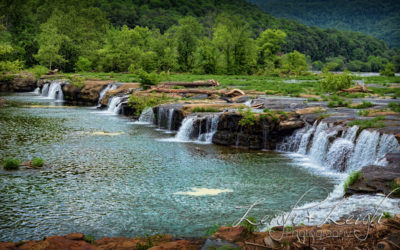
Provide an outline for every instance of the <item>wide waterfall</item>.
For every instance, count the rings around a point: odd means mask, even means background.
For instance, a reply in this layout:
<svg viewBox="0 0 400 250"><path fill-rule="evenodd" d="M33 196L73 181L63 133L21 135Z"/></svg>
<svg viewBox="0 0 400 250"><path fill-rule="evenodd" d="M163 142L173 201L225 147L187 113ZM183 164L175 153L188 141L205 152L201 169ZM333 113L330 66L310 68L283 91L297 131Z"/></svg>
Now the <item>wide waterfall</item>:
<svg viewBox="0 0 400 250"><path fill-rule="evenodd" d="M384 156L388 153L399 151L399 145L394 135L382 134L376 131L363 130L356 139L359 128L356 126L346 129L340 126L334 126L320 121L318 125L316 121L313 126L308 126L295 132L292 136L288 137L283 143L276 148L280 151L292 152L305 155L314 162L325 168L341 172L351 172L360 169L361 167L373 164L378 165L385 165Z"/></svg>
<svg viewBox="0 0 400 250"><path fill-rule="evenodd" d="M178 132L175 137L175 140L178 141L187 142L192 141L211 144L213 136L216 132L218 127L219 117L217 113L212 115L198 116L189 116L184 119L180 128Z"/></svg>
<svg viewBox="0 0 400 250"><path fill-rule="evenodd" d="M41 95L50 99L53 99L61 101L64 99L62 88L63 81L53 81L49 84L44 84L43 86Z"/></svg>

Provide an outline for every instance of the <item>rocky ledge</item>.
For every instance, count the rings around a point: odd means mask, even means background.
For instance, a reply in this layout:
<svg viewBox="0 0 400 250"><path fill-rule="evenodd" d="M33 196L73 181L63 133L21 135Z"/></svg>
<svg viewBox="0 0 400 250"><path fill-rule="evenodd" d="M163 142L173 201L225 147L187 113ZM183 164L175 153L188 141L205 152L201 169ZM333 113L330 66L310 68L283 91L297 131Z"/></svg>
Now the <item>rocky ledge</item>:
<svg viewBox="0 0 400 250"><path fill-rule="evenodd" d="M386 166L378 166L372 165L363 167L360 171L360 177L351 185L347 188L345 196L348 196L358 194L371 194L380 193L386 195L393 194L389 195L394 198L400 198L400 153L386 154L386 160L390 163ZM399 189L395 191L398 187Z"/></svg>
<svg viewBox="0 0 400 250"><path fill-rule="evenodd" d="M36 80L33 74L32 74L28 72L21 72L23 73L16 74L9 77L8 79L0 81L0 92L29 92L34 90L37 86Z"/></svg>
<svg viewBox="0 0 400 250"><path fill-rule="evenodd" d="M101 249L149 249L153 250L170 249L200 249L204 250L209 249L382 249L386 250L397 249L400 244L400 216L395 214L394 218L378 218L370 224L353 221L339 221L340 225L333 223L320 226L295 226L287 227L279 226L271 228L268 232L253 232L244 226L230 227L221 227L218 231L208 238L175 238L169 235L158 235L142 238L127 238L121 237L109 238L107 237L97 240L79 233L70 234L65 236L50 236L38 241L0 242L0 249L39 249L43 250L58 249L92 250Z"/></svg>

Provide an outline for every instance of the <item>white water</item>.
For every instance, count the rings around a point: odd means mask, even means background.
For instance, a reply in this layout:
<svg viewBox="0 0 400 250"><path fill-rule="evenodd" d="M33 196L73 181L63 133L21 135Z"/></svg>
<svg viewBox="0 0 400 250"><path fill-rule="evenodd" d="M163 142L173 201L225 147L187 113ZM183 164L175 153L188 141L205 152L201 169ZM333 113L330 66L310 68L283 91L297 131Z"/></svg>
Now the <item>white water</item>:
<svg viewBox="0 0 400 250"><path fill-rule="evenodd" d="M119 114L121 106L122 97L112 97L109 102L107 112L110 113L115 114Z"/></svg>
<svg viewBox="0 0 400 250"><path fill-rule="evenodd" d="M111 84L109 85L108 85L100 92L98 102L99 107L100 106L101 101L107 92L108 91L113 90L117 88L117 85Z"/></svg>
<svg viewBox="0 0 400 250"><path fill-rule="evenodd" d="M343 188L343 184L345 179L350 172L361 169L364 166L371 164L380 165L384 165L386 162L384 157L387 153L400 151L399 145L394 135L380 134L376 131L363 130L356 139L359 128L354 126L344 131L341 137L338 137L330 144L328 138L336 134L335 127L331 128L326 124L322 124L307 127L297 131L278 146L278 150L289 152L298 152L288 154L295 162L295 164L318 174L337 179L338 183L332 192L327 191L327 198L323 203L313 202L298 206L294 209L292 214L289 212L280 212L280 215L272 219L266 228L278 225L283 225L282 215L289 218L284 225L289 225L303 223L310 225L314 225L323 224L328 216L334 220L338 220L353 215L353 219L365 220L367 215L372 215L380 216L384 210L392 214L396 213L400 213L399 203L399 199L387 199L382 195L354 195L347 198L343 198L344 193ZM312 218L308 219L311 214Z"/></svg>
<svg viewBox="0 0 400 250"><path fill-rule="evenodd" d="M219 115L207 115L205 116L189 116L184 119L180 128L178 132L175 137L171 140L166 141L188 142L192 142L210 144L212 143L212 139L217 130L219 119Z"/></svg>
<svg viewBox="0 0 400 250"><path fill-rule="evenodd" d="M33 92L34 94L39 95L40 95L40 88L36 88Z"/></svg>
<svg viewBox="0 0 400 250"><path fill-rule="evenodd" d="M61 85L64 82L60 81L56 81L58 80L54 81L53 81L49 84L44 84L42 89L42 93L41 95L48 98L49 99L54 99L60 101L62 101L64 98Z"/></svg>
<svg viewBox="0 0 400 250"><path fill-rule="evenodd" d="M153 108L148 108L144 110L143 111L140 116L137 123L140 124L153 124L154 122L155 117L154 116Z"/></svg>

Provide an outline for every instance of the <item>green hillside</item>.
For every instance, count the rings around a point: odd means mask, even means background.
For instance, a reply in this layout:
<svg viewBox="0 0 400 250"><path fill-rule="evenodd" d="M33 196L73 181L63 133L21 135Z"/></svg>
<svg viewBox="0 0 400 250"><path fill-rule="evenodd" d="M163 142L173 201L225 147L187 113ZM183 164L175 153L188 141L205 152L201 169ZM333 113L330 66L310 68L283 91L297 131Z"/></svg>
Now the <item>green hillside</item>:
<svg viewBox="0 0 400 250"><path fill-rule="evenodd" d="M346 0L287 0L283 1L275 0L248 0L267 12L277 17L298 21L307 25L325 28L333 28L341 30L348 30L361 32L381 39L387 42L389 46L400 48L400 1L396 0L369 1L361 0L354 0L350 1Z"/></svg>

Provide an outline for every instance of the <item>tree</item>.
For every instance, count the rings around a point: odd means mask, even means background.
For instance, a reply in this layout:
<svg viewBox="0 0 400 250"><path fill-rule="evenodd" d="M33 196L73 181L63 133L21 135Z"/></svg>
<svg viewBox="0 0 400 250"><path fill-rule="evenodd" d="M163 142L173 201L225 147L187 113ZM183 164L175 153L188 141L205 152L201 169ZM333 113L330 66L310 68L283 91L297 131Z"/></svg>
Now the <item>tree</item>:
<svg viewBox="0 0 400 250"><path fill-rule="evenodd" d="M47 22L41 25L41 32L38 39L39 46L39 50L35 57L43 66L48 66L51 71L53 65L62 63L66 61L59 53L61 46L61 44L66 37L59 34L58 29L49 22Z"/></svg>
<svg viewBox="0 0 400 250"><path fill-rule="evenodd" d="M281 30L268 29L261 33L259 38L257 39L258 51L258 61L257 59L258 64L262 65L267 68L275 68L279 66L279 57L277 54L281 51L281 47L286 37L286 33Z"/></svg>
<svg viewBox="0 0 400 250"><path fill-rule="evenodd" d="M390 63L387 63L384 70L380 72L381 75L386 76L395 76L395 68L393 64L389 62Z"/></svg>
<svg viewBox="0 0 400 250"><path fill-rule="evenodd" d="M200 38L203 33L203 28L196 18L192 17L186 17L179 20L179 24L176 29L176 39L178 55L178 62L180 65L182 71L189 71L193 68L194 64L194 54L196 50L199 43Z"/></svg>
<svg viewBox="0 0 400 250"><path fill-rule="evenodd" d="M284 69L294 73L297 75L301 75L305 70L306 72L308 68L308 64L307 64L305 55L295 50L294 52L286 54L284 57L283 63L283 67Z"/></svg>

